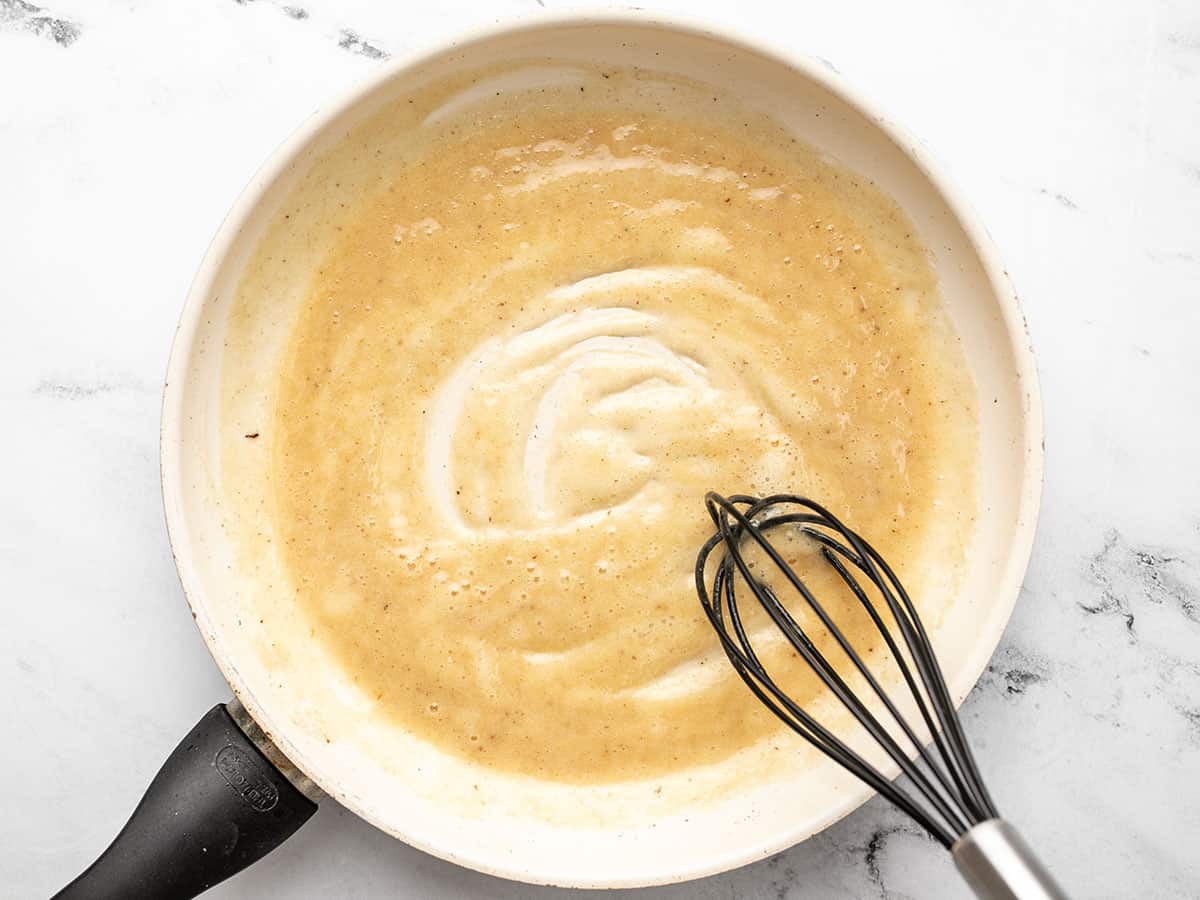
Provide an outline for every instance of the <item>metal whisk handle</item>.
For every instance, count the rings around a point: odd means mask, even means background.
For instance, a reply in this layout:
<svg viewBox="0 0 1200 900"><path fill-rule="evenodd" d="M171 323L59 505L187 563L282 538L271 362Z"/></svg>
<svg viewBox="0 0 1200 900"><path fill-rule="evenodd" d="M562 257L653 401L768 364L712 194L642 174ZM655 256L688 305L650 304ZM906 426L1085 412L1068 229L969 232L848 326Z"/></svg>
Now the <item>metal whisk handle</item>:
<svg viewBox="0 0 1200 900"><path fill-rule="evenodd" d="M992 818L970 828L953 845L951 850L956 866L977 897L983 900L1069 900L1015 829L1002 819Z"/></svg>

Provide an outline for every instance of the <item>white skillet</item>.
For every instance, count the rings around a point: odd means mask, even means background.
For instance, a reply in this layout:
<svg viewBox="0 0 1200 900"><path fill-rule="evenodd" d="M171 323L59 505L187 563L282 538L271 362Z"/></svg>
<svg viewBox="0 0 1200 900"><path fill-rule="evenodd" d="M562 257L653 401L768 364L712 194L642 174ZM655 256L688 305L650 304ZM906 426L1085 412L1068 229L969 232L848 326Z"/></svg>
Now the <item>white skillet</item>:
<svg viewBox="0 0 1200 900"><path fill-rule="evenodd" d="M257 173L222 225L193 283L172 350L162 410L162 482L168 527L181 580L201 634L240 702L212 710L167 762L122 836L63 897L192 896L268 852L304 822L322 791L399 840L470 868L522 881L584 887L628 887L681 881L729 869L777 852L828 826L866 800L870 791L796 745L800 766L784 767L786 776L728 796L717 789L727 771L702 774L657 792L654 784L585 787L539 783L468 766L379 722L338 688L346 679L313 643L286 628L265 636L256 625L261 604L287 603L269 565L246 559L231 538L266 500L266 486L222 453L230 429L240 428L239 416L270 404L271 374L289 324L289 285L239 328L260 338L253 355L228 333L230 305L247 258L290 192L318 158L371 111L431 79L470 69L543 57L596 64L637 64L712 84L784 122L806 141L874 181L906 210L933 254L942 292L960 336L979 391L981 498L979 523L961 590L933 636L953 695L960 703L986 665L1009 618L1031 550L1043 467L1041 411L1034 362L1018 302L986 233L922 150L819 63L675 19L616 12L551 15L474 32L445 47L394 61L298 130ZM222 379L232 368L245 389L237 405L221 402ZM287 281L301 285L318 261L316 254L294 259Z"/></svg>

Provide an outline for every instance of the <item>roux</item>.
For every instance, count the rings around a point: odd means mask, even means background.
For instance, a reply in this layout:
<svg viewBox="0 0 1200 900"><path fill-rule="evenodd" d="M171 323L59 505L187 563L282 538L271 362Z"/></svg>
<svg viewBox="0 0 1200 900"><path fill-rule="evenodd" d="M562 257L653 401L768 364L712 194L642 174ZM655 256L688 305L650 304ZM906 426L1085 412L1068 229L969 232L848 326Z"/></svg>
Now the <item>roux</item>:
<svg viewBox="0 0 1200 900"><path fill-rule="evenodd" d="M780 728L726 665L697 601L691 573L696 553L710 530L703 493L796 491L820 500L875 543L903 577L966 541L976 505L975 390L923 245L903 211L869 182L815 152L771 121L702 86L633 69L575 70L571 80L448 105L426 119L410 151L382 172L378 191L345 197L339 235L310 285L279 370L273 420L262 429L270 448L271 511L297 607L374 709L448 752L508 771L579 783L646 777L722 760ZM939 597L918 598L924 615L936 619ZM801 700L816 687L797 674L791 682ZM818 571L813 588L831 592L834 582ZM776 646L777 664L796 665Z"/></svg>

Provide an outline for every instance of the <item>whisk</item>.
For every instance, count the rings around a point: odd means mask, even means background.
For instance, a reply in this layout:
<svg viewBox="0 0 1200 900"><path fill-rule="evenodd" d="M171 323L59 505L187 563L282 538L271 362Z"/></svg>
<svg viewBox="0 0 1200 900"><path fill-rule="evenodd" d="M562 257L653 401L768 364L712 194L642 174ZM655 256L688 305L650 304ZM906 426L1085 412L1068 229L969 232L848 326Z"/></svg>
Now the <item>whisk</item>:
<svg viewBox="0 0 1200 900"><path fill-rule="evenodd" d="M783 494L760 498L738 495L727 498L710 492L704 500L717 530L697 555L695 578L700 601L732 665L758 699L795 732L897 806L952 853L956 866L976 895L985 900L1067 900L1065 895L1014 828L1001 819L972 755L925 628L897 575L873 547L819 504L800 496ZM908 780L896 784L779 687L756 652L739 605L741 584L749 591L793 649ZM859 652L806 584L765 535L780 528L805 536L863 609L889 653L894 672L903 681L932 746L927 746ZM755 545L771 563L833 641L844 672L854 671L877 703L864 702L805 629L781 601L775 588L756 573L743 551ZM710 584L707 573L710 557L716 560Z"/></svg>

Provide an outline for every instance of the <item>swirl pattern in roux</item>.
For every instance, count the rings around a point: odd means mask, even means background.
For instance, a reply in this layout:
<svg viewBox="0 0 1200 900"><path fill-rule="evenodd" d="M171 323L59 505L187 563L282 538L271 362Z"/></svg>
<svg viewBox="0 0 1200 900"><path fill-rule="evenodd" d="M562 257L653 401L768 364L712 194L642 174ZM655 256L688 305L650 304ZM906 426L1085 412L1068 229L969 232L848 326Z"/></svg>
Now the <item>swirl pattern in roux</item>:
<svg viewBox="0 0 1200 900"><path fill-rule="evenodd" d="M446 750L507 770L574 782L644 777L720 760L772 733L776 725L722 663L690 582L693 558L707 530L702 494L794 490L817 496L876 542L907 578L965 534L974 511L974 391L923 248L903 212L869 183L813 152L766 119L696 86L613 70L579 73L570 84L463 103L429 121L421 142L372 197L348 197L347 224L312 284L279 380L273 437L274 515L299 606L375 709ZM934 523L956 522L951 539Z"/></svg>

